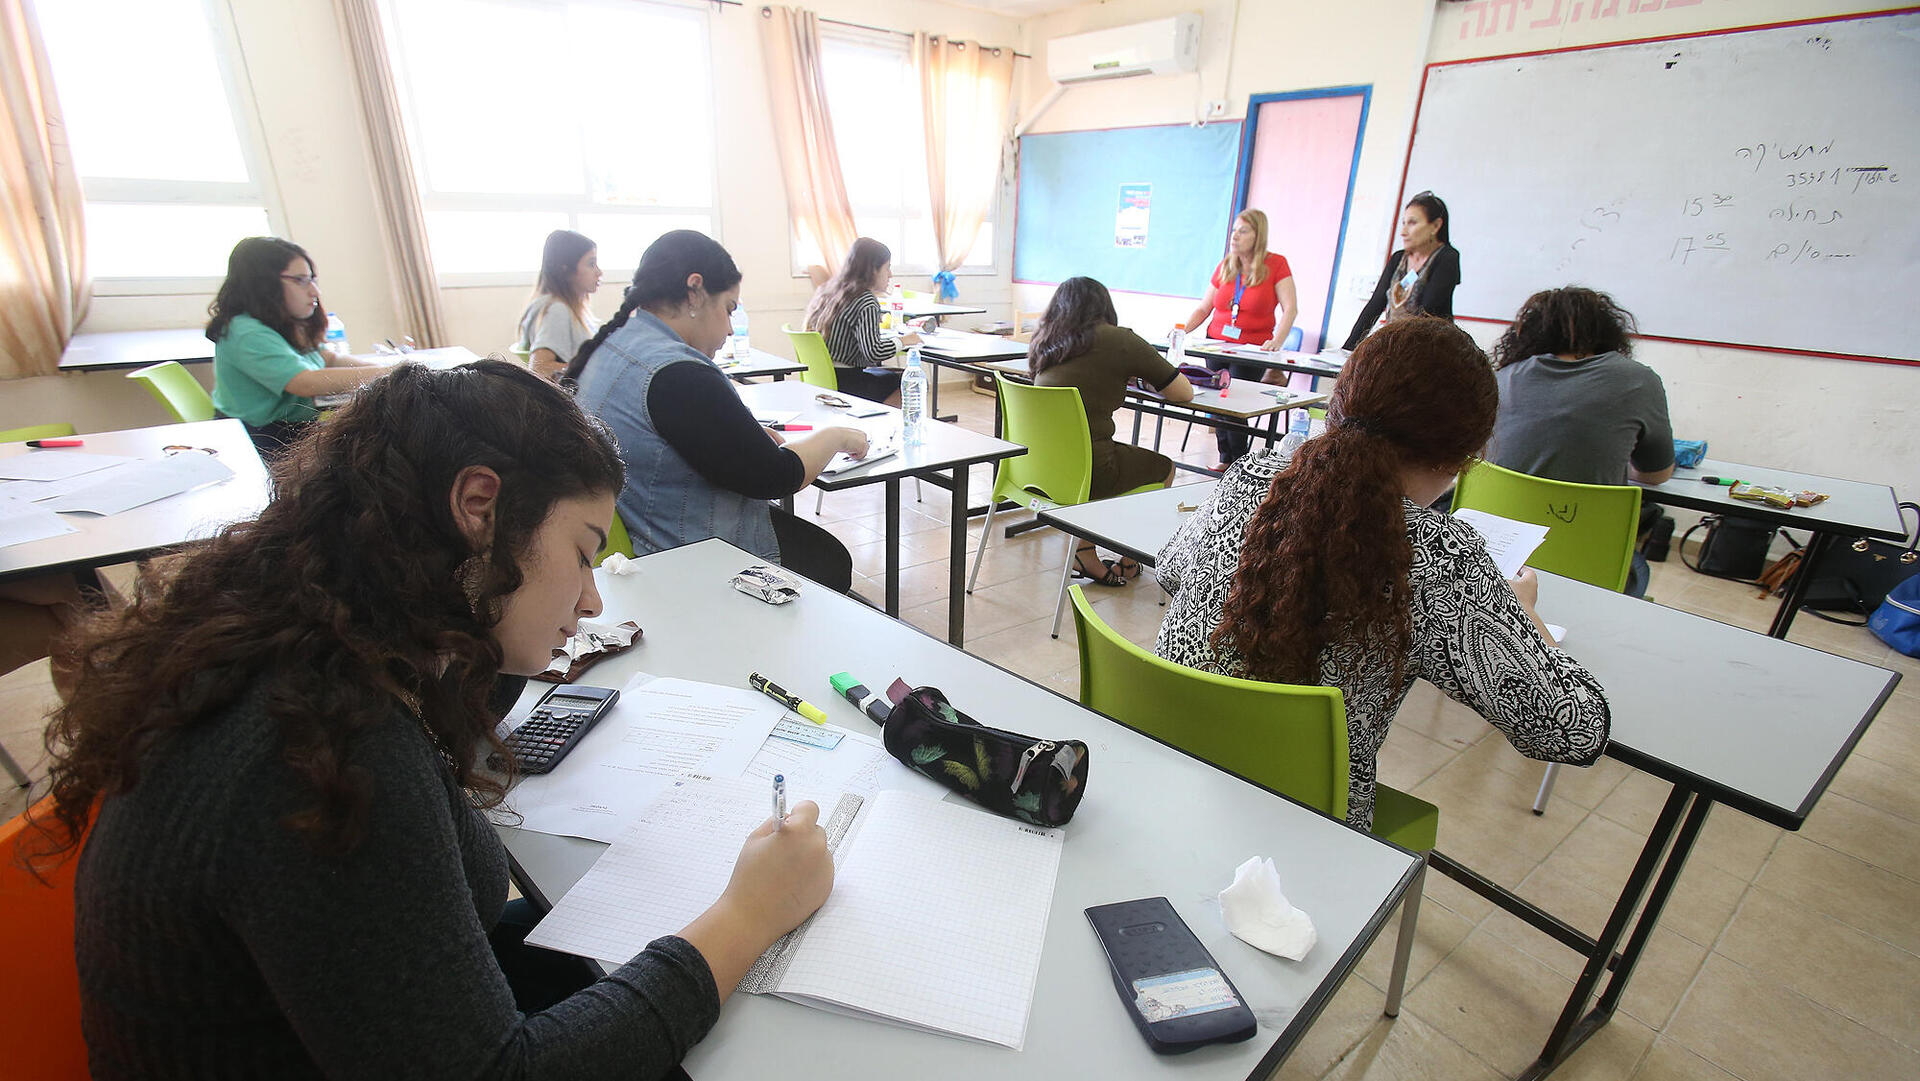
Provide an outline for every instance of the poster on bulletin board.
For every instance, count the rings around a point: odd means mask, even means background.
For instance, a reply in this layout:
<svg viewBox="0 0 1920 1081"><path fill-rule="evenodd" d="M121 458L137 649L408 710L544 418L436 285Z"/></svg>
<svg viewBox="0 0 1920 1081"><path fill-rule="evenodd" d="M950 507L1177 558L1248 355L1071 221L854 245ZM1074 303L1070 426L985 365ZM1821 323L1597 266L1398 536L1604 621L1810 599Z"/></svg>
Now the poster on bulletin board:
<svg viewBox="0 0 1920 1081"><path fill-rule="evenodd" d="M1194 126L1184 124L1024 135L1019 141L1013 279L1022 283L1053 284L1078 275L1094 277L1115 290L1185 297L1199 297L1223 254L1231 224L1241 128L1238 122Z"/></svg>

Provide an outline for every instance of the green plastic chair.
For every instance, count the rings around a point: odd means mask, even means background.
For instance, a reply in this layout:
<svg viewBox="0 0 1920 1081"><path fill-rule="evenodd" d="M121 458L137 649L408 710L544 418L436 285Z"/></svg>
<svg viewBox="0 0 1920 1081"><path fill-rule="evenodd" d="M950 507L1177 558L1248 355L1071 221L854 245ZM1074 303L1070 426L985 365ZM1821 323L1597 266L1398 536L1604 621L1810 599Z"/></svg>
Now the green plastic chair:
<svg viewBox="0 0 1920 1081"><path fill-rule="evenodd" d="M1223 676L1181 666L1157 656L1121 636L1097 616L1081 587L1070 589L1078 634L1082 704L1236 775L1342 820L1348 812L1350 769L1347 720L1341 692L1338 688L1279 684ZM1423 855L1436 847L1439 811L1433 804L1383 785L1377 785L1372 835ZM1426 874L1424 862L1404 903L1385 1009L1387 1016L1398 1015Z"/></svg>
<svg viewBox="0 0 1920 1081"><path fill-rule="evenodd" d="M126 378L142 383L154 397L170 411L178 423L213 420L216 414L213 402L209 394L183 365L175 361L165 361L128 373Z"/></svg>
<svg viewBox="0 0 1920 1081"><path fill-rule="evenodd" d="M509 346L508 351L522 367L530 367L533 350L529 347L524 347L517 344Z"/></svg>
<svg viewBox="0 0 1920 1081"><path fill-rule="evenodd" d="M796 330L788 324L782 328L792 343L797 361L806 365L806 370L801 376L802 381L827 391L838 392L838 382L831 357L820 332Z"/></svg>
<svg viewBox="0 0 1920 1081"><path fill-rule="evenodd" d="M995 480L967 592L972 594L991 538L995 509L1002 500L1013 499L1036 510L1089 503L1092 467L1091 439L1085 409L1079 390L1073 387L1041 387L1010 381L996 372L1003 422L1002 439L1025 446L1028 453L997 462ZM1077 545L1069 538L1051 635L1058 638ZM1118 494L1127 495L1164 487L1156 481Z"/></svg>
<svg viewBox="0 0 1920 1081"><path fill-rule="evenodd" d="M29 426L6 430L0 430L0 443L21 442L31 440L70 437L77 433L73 425L64 423L54 423Z"/></svg>
<svg viewBox="0 0 1920 1081"><path fill-rule="evenodd" d="M604 547L596 556L594 564L597 568L609 555L617 553L631 559L636 555L629 534L617 510L610 522Z"/></svg>
<svg viewBox="0 0 1920 1081"><path fill-rule="evenodd" d="M1528 566L1618 592L1625 589L1636 544L1642 491L1633 485L1613 486L1567 482L1532 476L1481 461L1462 474L1454 490L1452 509L1472 508L1515 520L1550 527L1546 539L1528 559ZM1559 764L1548 764L1531 810L1543 815L1559 773Z"/></svg>

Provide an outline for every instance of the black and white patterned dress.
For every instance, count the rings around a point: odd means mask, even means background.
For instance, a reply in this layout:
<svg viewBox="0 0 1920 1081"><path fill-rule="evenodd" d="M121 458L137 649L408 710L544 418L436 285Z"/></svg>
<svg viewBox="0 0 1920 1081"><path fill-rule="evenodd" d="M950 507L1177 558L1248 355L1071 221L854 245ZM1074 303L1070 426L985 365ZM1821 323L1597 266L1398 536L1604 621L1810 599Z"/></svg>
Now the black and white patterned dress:
<svg viewBox="0 0 1920 1081"><path fill-rule="evenodd" d="M1451 517L1402 501L1412 549L1412 643L1402 683L1393 685L1391 658L1372 656L1353 644L1331 644L1321 653L1321 683L1342 689L1348 718L1351 771L1348 822L1361 829L1371 828L1376 784L1376 757L1393 717L1417 677L1485 716L1527 758L1590 765L1605 749L1611 717L1603 688L1585 668L1541 636L1473 530ZM1244 677L1245 665L1233 651L1217 652L1210 640L1234 581L1244 530L1288 458L1271 450L1247 456L1229 469L1206 504L1187 521L1158 555L1157 576L1173 597L1154 648L1160 656L1191 668Z"/></svg>

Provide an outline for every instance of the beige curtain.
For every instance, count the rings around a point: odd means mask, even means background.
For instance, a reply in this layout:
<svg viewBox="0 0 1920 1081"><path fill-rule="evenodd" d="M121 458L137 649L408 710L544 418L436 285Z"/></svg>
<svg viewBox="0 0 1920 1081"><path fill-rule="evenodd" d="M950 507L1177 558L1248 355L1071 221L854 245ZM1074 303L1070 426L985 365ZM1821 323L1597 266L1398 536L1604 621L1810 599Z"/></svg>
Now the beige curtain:
<svg viewBox="0 0 1920 1081"><path fill-rule="evenodd" d="M817 243L830 270L837 267L858 235L839 160L820 62L821 52L817 18L811 11L767 5L761 9L761 43L775 135L790 213L797 228Z"/></svg>
<svg viewBox="0 0 1920 1081"><path fill-rule="evenodd" d="M0 97L12 130L0 142L0 180L6 195L0 205L0 379L55 374L63 350L85 314L92 293L84 262L83 198L59 107L44 43L25 0L0 0Z"/></svg>
<svg viewBox="0 0 1920 1081"><path fill-rule="evenodd" d="M377 0L334 0L351 51L376 187L393 271L395 297L409 333L424 347L449 345L415 172L404 128Z"/></svg>
<svg viewBox="0 0 1920 1081"><path fill-rule="evenodd" d="M931 213L942 270L953 270L963 263L995 201L1007 128L1014 59L1013 50L915 33L912 52L921 85Z"/></svg>

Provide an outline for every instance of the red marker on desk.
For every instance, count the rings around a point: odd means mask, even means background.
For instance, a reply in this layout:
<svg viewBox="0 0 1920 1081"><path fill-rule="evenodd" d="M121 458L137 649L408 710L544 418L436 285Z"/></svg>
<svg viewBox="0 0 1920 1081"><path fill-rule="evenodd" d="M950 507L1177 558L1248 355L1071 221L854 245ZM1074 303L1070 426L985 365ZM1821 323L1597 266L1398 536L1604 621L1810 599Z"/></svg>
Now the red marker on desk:
<svg viewBox="0 0 1920 1081"><path fill-rule="evenodd" d="M38 449L72 447L79 447L84 445L84 441L79 438L52 438L26 441L26 446Z"/></svg>

